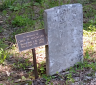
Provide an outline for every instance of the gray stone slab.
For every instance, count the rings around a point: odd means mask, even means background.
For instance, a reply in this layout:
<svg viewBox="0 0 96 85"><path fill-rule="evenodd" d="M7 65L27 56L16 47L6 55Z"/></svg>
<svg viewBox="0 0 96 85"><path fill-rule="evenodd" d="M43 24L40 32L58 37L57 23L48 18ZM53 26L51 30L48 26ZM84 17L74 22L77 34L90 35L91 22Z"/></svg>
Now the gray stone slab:
<svg viewBox="0 0 96 85"><path fill-rule="evenodd" d="M48 39L48 46L46 46L46 70L48 75L52 75L56 73L57 72L59 72L68 68L71 66L72 66L78 62L83 61L83 16L82 5L78 3L79 4L72 4L64 5L60 6L45 10L44 13L44 21L45 29Z"/></svg>

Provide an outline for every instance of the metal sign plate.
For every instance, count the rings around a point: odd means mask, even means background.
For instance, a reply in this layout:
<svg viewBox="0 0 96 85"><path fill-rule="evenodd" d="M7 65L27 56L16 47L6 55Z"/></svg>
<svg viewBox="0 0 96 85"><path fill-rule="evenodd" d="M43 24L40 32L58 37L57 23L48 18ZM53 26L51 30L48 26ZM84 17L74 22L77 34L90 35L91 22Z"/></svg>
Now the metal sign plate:
<svg viewBox="0 0 96 85"><path fill-rule="evenodd" d="M24 33L16 35L15 36L17 44L18 45L19 51L22 51L34 48L39 46L46 45L47 45L47 39L45 34L45 30L43 29L41 30L40 30L29 32Z"/></svg>

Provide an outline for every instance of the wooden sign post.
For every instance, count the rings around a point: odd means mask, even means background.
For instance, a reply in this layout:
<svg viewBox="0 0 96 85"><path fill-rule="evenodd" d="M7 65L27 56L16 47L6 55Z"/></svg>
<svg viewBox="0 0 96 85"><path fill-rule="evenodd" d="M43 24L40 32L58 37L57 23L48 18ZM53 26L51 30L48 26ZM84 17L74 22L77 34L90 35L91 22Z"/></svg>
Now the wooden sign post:
<svg viewBox="0 0 96 85"><path fill-rule="evenodd" d="M46 36L45 31L43 28L42 30L40 30L29 32L24 33L16 35L15 36L16 40L19 50L20 51L29 50L27 49L32 49L33 59L34 66L35 78L36 80L38 78L38 74L37 67L36 59L35 48L43 45L47 45L47 40Z"/></svg>
<svg viewBox="0 0 96 85"><path fill-rule="evenodd" d="M33 55L33 59L34 67L35 79L39 78L38 77L37 65L36 60L35 48L33 48L32 51Z"/></svg>

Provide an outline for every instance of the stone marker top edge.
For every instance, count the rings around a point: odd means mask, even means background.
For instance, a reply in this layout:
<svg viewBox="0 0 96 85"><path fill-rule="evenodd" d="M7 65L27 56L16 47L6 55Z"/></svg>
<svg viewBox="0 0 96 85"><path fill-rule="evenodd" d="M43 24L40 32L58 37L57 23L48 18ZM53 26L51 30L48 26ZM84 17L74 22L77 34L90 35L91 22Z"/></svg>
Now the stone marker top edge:
<svg viewBox="0 0 96 85"><path fill-rule="evenodd" d="M69 8L73 7L74 6L82 7L82 4L78 3L74 4L69 4L58 6L44 10L44 12L52 12L54 10L66 7Z"/></svg>

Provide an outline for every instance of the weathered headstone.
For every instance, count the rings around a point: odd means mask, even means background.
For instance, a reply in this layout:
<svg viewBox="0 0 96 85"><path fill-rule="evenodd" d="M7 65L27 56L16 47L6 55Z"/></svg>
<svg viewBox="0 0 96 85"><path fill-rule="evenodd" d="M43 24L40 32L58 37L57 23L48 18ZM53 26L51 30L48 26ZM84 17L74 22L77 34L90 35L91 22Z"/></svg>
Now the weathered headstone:
<svg viewBox="0 0 96 85"><path fill-rule="evenodd" d="M46 46L46 66L47 74L49 75L56 74L54 73L59 72L68 68L71 66L72 66L78 62L82 61L83 59L83 16L82 5L78 3L79 4L72 4L64 5L45 10L44 13L45 30L46 33L48 38L48 46Z"/></svg>

